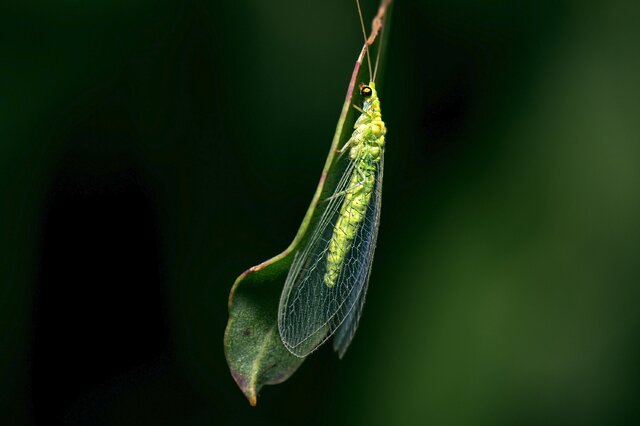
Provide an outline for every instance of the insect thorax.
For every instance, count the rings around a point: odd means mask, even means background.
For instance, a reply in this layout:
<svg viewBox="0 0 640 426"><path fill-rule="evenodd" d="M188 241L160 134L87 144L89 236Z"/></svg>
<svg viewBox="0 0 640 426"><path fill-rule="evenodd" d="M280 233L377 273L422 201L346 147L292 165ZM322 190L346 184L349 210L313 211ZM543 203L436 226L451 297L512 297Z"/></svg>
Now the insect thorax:
<svg viewBox="0 0 640 426"><path fill-rule="evenodd" d="M349 154L351 160L362 161L369 164L379 162L385 139L386 128L381 116L380 103L375 89L375 85L372 81L369 86L372 90L372 94L363 102L363 112L357 120L354 126L354 131L352 135L353 144Z"/></svg>

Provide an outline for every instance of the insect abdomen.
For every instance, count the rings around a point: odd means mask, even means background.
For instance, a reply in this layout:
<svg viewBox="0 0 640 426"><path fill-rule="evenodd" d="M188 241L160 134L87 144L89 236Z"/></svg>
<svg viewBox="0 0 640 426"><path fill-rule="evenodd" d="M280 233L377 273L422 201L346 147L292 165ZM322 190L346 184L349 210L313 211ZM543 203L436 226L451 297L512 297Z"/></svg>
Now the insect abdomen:
<svg viewBox="0 0 640 426"><path fill-rule="evenodd" d="M324 279L325 284L330 288L334 285L340 273L342 264L351 247L354 238L365 215L367 207L369 203L375 180L375 170L365 169L363 170L357 167L349 184L354 189L346 194L335 226L333 235L329 245L327 257L327 270Z"/></svg>

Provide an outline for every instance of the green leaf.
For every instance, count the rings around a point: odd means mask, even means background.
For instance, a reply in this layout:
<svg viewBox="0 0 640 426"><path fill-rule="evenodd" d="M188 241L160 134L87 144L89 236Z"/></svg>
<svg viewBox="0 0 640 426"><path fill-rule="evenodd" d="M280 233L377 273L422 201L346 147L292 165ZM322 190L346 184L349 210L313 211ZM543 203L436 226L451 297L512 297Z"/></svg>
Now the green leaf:
<svg viewBox="0 0 640 426"><path fill-rule="evenodd" d="M281 383L292 375L305 359L292 355L282 344L278 331L277 316L280 295L296 250L303 245L309 236L307 231L312 230L323 213L324 205L318 201L330 196L342 172L342 168L336 158L337 148L345 143L350 136L358 112L351 106L353 92L357 82L364 81L359 74L369 75L361 68L367 47L374 43L380 31L391 0L382 0L377 14L373 21L371 34L356 61L331 147L317 188L297 234L287 249L278 255L242 273L236 280L231 289L229 299L229 318L224 338L225 354L232 376L251 404L255 406L257 402L257 394L264 385Z"/></svg>

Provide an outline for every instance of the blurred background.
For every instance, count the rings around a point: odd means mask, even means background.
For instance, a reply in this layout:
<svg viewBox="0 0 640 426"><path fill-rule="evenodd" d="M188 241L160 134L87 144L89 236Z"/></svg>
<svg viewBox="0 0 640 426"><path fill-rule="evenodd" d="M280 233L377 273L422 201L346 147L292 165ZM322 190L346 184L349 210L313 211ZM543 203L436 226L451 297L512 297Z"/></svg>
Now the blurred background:
<svg viewBox="0 0 640 426"><path fill-rule="evenodd" d="M0 237L0 423L4 425L186 425L302 424L323 425L419 424L424 425L631 424L639 422L640 360L640 166L639 74L640 5L627 1L397 1L392 13L388 47L379 88L388 131L382 221L367 304L358 334L345 358L339 362L328 345L305 362L289 382L263 388L256 408L251 408L229 374L222 348L229 288L241 271L282 251L293 238L317 184L362 40L353 1L297 2L127 1L13 2L0 6ZM376 0L362 4L368 21L375 13Z"/></svg>

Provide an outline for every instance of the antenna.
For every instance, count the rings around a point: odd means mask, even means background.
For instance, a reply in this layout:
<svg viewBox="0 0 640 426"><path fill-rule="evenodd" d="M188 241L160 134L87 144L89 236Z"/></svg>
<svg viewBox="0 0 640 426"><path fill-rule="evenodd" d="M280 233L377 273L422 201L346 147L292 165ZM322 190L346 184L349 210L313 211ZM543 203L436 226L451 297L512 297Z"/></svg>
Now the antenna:
<svg viewBox="0 0 640 426"><path fill-rule="evenodd" d="M370 78L374 75L372 72L371 60L370 58L368 41L364 24L363 17L360 5L359 0L356 0L357 8L360 20L362 30L366 48L365 46L367 56L369 71Z"/></svg>
<svg viewBox="0 0 640 426"><path fill-rule="evenodd" d="M375 80L379 63L380 57L381 52L383 44L384 31L386 26L386 20L383 19L382 26L380 34L380 38L378 44L376 58L372 81L375 82Z"/></svg>

